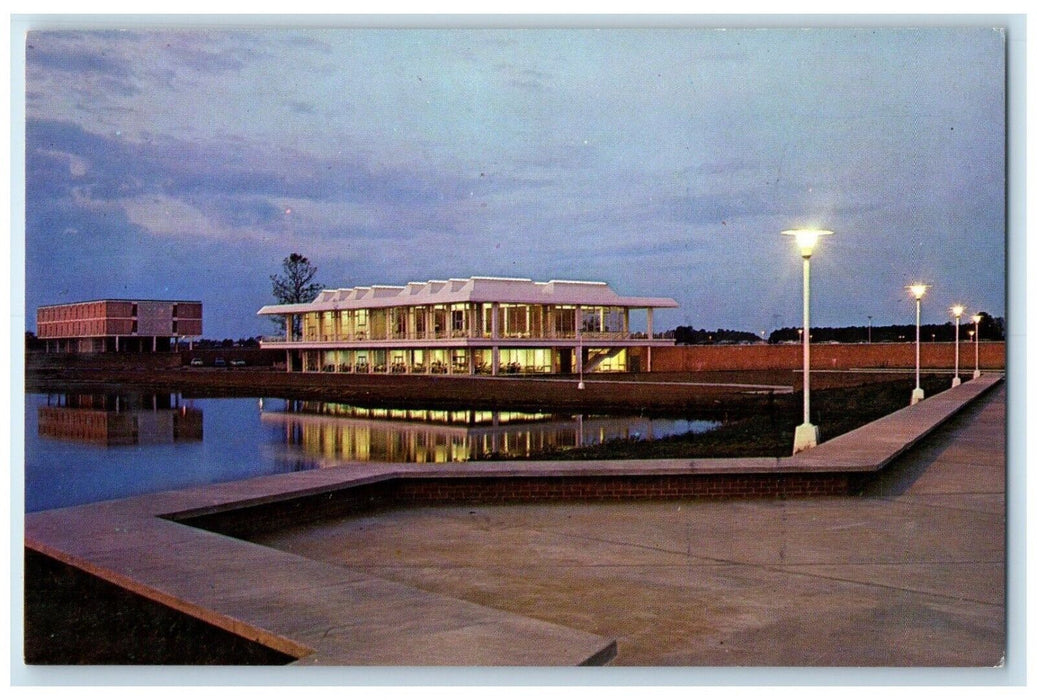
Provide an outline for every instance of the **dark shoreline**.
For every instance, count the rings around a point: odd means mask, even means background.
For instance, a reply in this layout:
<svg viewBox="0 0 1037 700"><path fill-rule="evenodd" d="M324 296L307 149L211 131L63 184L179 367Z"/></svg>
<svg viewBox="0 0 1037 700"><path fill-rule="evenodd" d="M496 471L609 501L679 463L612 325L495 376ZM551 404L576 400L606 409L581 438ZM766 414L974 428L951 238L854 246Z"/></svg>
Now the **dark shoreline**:
<svg viewBox="0 0 1037 700"><path fill-rule="evenodd" d="M801 374L791 371L760 371L598 375L586 379L583 390L577 388L575 377L528 377L494 378L469 376L306 374L252 368L228 370L177 368L54 367L27 371L25 391L35 393L179 393L185 398L266 398L343 403L375 408L463 410L503 410L533 412L632 415L721 421L724 425L712 431L652 440L616 440L583 448L547 451L521 457L495 454L483 458L493 460L748 457L776 457L788 455L795 427L802 419ZM861 371L812 374L812 415L825 441L907 405L914 380L911 374ZM921 377L927 397L949 387L950 379L941 373Z"/></svg>
<svg viewBox="0 0 1037 700"><path fill-rule="evenodd" d="M652 374L611 374L585 377L585 389L577 389L577 376L487 378L471 376L308 374L253 368L227 370L171 368L30 367L26 373L26 391L33 393L96 393L125 391L128 386L137 391L176 392L187 398L273 397L398 408L457 408L598 413L633 413L649 415L692 415L709 417L789 410L800 401L792 392L800 389L801 374L793 371L743 371ZM904 373L845 372L811 375L814 391L841 386L854 386L904 380Z"/></svg>

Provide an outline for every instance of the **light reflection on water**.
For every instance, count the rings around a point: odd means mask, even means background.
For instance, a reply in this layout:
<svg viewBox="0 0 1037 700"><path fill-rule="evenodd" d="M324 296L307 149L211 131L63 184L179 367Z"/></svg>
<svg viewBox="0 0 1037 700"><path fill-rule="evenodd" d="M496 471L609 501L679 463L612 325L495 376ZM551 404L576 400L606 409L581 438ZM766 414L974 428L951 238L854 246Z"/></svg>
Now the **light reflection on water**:
<svg viewBox="0 0 1037 700"><path fill-rule="evenodd" d="M280 427L288 450L295 448L329 466L358 461L427 463L460 462L496 456L522 457L549 450L565 449L617 439L649 440L670 435L705 431L717 426L716 422L630 416L586 416L562 414L477 410L445 410L366 408L342 404L313 402L282 402L278 408L261 412L263 424Z"/></svg>
<svg viewBox="0 0 1037 700"><path fill-rule="evenodd" d="M563 449L615 439L651 439L688 432L702 432L716 426L715 422L629 416L593 416L465 410L401 410L275 399L186 399L177 394L85 394L26 395L25 416L25 509L30 512L173 489L358 462L458 462L498 455L520 457L548 449Z"/></svg>

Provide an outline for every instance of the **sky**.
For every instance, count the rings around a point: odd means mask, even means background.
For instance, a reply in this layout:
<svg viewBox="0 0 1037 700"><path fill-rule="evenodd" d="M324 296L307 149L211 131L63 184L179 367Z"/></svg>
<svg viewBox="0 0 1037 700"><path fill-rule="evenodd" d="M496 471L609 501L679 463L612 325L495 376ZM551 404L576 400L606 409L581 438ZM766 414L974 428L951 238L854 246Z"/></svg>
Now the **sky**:
<svg viewBox="0 0 1037 700"><path fill-rule="evenodd" d="M274 301L269 278L289 253L303 253L318 267L317 281L330 288L476 276L604 280L622 295L672 297L680 308L656 312L656 329L686 325L767 333L802 321L802 262L784 229L811 225L833 230L811 258L811 324L816 327L914 322L914 303L903 287L918 280L934 285L923 301L923 323L948 322L951 304L1005 316L1005 36L992 27L771 29L643 28L513 29L133 28L127 30L33 31L25 37L25 327L33 331L38 305L99 298L200 299L207 338L237 338L277 332L256 310Z"/></svg>

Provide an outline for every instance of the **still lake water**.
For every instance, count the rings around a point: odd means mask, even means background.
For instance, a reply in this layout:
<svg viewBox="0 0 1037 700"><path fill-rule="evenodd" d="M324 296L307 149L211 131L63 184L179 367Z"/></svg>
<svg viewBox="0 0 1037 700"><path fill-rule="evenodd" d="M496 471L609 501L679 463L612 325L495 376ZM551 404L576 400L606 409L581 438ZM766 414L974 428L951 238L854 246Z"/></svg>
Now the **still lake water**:
<svg viewBox="0 0 1037 700"><path fill-rule="evenodd" d="M549 448L566 448L620 438L651 439L690 432L704 432L720 424L711 421L633 416L581 416L561 414L471 410L400 410L281 399L186 399L178 394L27 394L25 408L25 510L30 512L194 486L359 462L463 462L496 454L521 457Z"/></svg>

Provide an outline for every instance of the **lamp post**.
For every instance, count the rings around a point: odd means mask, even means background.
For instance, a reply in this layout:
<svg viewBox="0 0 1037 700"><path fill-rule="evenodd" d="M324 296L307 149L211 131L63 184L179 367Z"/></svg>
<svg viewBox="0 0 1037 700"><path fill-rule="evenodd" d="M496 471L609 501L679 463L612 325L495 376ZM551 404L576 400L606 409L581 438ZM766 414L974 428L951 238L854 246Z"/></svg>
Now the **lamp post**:
<svg viewBox="0 0 1037 700"><path fill-rule="evenodd" d="M577 386L577 390L585 390L585 385L583 375L583 355L582 326L582 318L576 318L576 328L578 345L577 350L578 355L576 359L579 370L579 380ZM578 313L575 315L579 316L583 313L577 308Z"/></svg>
<svg viewBox="0 0 1037 700"><path fill-rule="evenodd" d="M585 390L585 384L583 376L583 361L582 354L583 356L582 339L581 341L578 350L580 356L578 361L580 366L579 375L579 380L577 386L578 390Z"/></svg>
<svg viewBox="0 0 1037 700"><path fill-rule="evenodd" d="M905 287L914 295L916 302L916 384L911 396L911 406L924 399L924 392L920 385L920 303L922 297L929 287L929 285L918 283Z"/></svg>
<svg viewBox="0 0 1037 700"><path fill-rule="evenodd" d="M975 324L974 335L975 357L975 367L973 377L975 379L980 377L979 362L979 324L981 320L981 316L977 314L972 316L972 320Z"/></svg>
<svg viewBox="0 0 1037 700"><path fill-rule="evenodd" d="M961 380L959 374L959 349L960 323L961 317L966 307L960 304L956 304L951 308L951 312L955 319L955 374L952 380L952 388L961 385Z"/></svg>
<svg viewBox="0 0 1037 700"><path fill-rule="evenodd" d="M803 424L796 427L794 439L793 454L818 445L818 428L810 422L810 380L809 376L810 362L809 299L810 271L810 259L814 247L822 235L831 235L833 231L813 229L791 229L780 232L794 238L803 259L803 328L802 332L803 352L803 391L804 397Z"/></svg>

